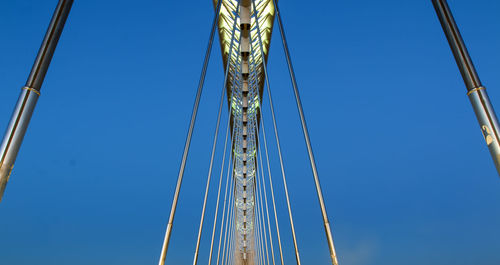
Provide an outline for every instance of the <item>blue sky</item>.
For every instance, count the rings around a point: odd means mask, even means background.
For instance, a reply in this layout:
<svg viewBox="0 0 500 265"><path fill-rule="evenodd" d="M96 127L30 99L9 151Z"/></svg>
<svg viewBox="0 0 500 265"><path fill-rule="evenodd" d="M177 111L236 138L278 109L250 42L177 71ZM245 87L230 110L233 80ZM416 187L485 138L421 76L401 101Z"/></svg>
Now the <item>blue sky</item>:
<svg viewBox="0 0 500 265"><path fill-rule="evenodd" d="M281 8L334 234L339 260L344 265L412 265L420 264L491 265L500 264L500 183L466 94L466 90L430 1L281 1ZM156 264L159 255L196 88L213 13L211 1L88 1L75 2L43 86L42 93L0 208L0 264L12 265L31 264ZM279 37L276 31L271 44L269 71L286 165L301 255L304 264L328 264L329 260L318 205ZM223 77L218 41L214 46L168 257L168 264L190 264L194 248L219 94ZM6 127L18 95L27 77L57 1L0 1L0 127ZM500 2L488 0L466 1L450 0L450 5L483 83L488 89L494 107L500 108ZM295 264L287 224L285 214L281 220L287 264ZM206 260L206 232L200 261ZM279 170L275 157L273 170Z"/></svg>

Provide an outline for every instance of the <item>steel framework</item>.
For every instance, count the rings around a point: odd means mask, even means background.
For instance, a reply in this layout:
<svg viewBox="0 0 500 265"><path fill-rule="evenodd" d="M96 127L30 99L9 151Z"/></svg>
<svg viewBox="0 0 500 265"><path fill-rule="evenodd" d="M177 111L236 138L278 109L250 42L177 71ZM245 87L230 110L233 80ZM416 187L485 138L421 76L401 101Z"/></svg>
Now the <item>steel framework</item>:
<svg viewBox="0 0 500 265"><path fill-rule="evenodd" d="M259 120L260 110L260 94L262 94L265 76L263 69L268 54L274 17L274 3L270 0L258 0L254 10L251 0L223 0L219 15L218 29L225 71L228 75L226 86L232 122L230 127L234 127L233 142L234 170L235 185L234 189L235 217L235 249L236 253L235 264L255 264L254 260L256 248L255 235L256 205L255 190L258 123L252 121ZM234 38L237 42L238 49L230 49ZM262 50L253 48L260 46L259 40L263 40ZM216 8L217 1L213 1Z"/></svg>
<svg viewBox="0 0 500 265"><path fill-rule="evenodd" d="M159 264L164 265L167 253L184 172L215 34L219 34L220 45L225 76L220 100L214 139L193 264L197 265L203 227L223 106L227 99L228 113L223 158L221 167L208 264L215 260L217 265L222 264L250 265L259 264L276 265L270 209L274 212L274 221L281 265L284 263L279 225L262 110L263 95L266 88L276 143L297 265L301 263L288 191L285 171L267 69L267 61L275 16L277 20L306 145L321 212L332 264L338 265L332 234L303 110L283 24L277 0L213 0L215 12L187 135L170 214L160 257ZM23 88L0 148L0 202L40 92L43 81L72 5L73 0L60 0L26 84ZM467 88L467 91L495 165L500 173L500 159L499 124L491 103L475 69L446 0L432 0L437 14ZM213 257L224 172L226 177L220 222L217 257ZM266 186L269 187L272 208L269 207ZM227 172L224 171L227 154ZM266 161L267 173L262 162Z"/></svg>

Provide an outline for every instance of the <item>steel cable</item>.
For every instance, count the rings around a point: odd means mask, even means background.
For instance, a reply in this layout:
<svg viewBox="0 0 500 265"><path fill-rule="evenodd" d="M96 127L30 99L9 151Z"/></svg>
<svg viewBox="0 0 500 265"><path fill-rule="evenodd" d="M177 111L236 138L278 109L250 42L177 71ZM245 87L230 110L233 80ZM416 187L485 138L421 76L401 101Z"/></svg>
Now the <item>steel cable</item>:
<svg viewBox="0 0 500 265"><path fill-rule="evenodd" d="M297 108L298 110L305 141L312 171L323 220L326 235L330 253L331 260L333 265L338 265L338 262L334 245L333 238L323 196L313 151L303 110L299 92L288 46L281 16L278 5L277 0L273 0L275 7L280 33L290 76L295 97Z"/></svg>
<svg viewBox="0 0 500 265"><path fill-rule="evenodd" d="M224 147L224 153L222 163L218 192L217 197L216 208L214 218L213 228L212 232L210 249L209 256L208 264L211 264L213 249L214 239L217 222L218 211L219 205L220 192L223 175L223 171L226 152L227 142L227 138L229 131L230 122L232 117L232 110L231 103L233 102L232 98L232 92L231 94L231 100L228 106L230 110L228 115L228 119L226 137L226 141ZM232 52L236 27L237 15L240 3L239 0L236 8L236 12L234 20L233 29L231 35L231 39L225 71L225 76L223 86L223 90L226 91L226 85L229 73L230 56ZM233 145L234 137L231 137L231 148ZM234 135L234 125L233 127L233 131L231 135ZM240 44L237 48L239 49ZM222 103L221 106L222 108Z"/></svg>
<svg viewBox="0 0 500 265"><path fill-rule="evenodd" d="M191 118L184 149L176 186L172 203L169 219L166 230L163 244L161 254L160 253L159 265L164 265L168 249L170 239L177 205L186 163L195 123L202 92L211 52L215 31L219 17L219 13L222 1L223 0L219 0L217 4L216 12L215 12L205 56L194 105L193 108Z"/></svg>
<svg viewBox="0 0 500 265"><path fill-rule="evenodd" d="M298 265L301 265L300 257L298 247L293 219L291 206L286 179L283 160L279 138L276 120L271 93L267 69L265 56L264 55L263 46L258 18L258 14L255 13L256 21L256 25L260 48L262 56L264 72L268 95L269 105L270 107L276 141L277 148L279 157L285 193L290 222L293 241L295 250L295 254L296 260ZM252 3L254 11L255 12L257 11L255 3L255 0L252 0Z"/></svg>

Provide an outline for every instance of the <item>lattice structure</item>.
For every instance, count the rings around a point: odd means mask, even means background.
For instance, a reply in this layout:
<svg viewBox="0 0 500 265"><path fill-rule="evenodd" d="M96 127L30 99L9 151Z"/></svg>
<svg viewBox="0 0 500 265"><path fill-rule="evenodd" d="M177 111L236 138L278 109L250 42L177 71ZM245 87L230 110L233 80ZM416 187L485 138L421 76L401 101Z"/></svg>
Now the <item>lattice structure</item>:
<svg viewBox="0 0 500 265"><path fill-rule="evenodd" d="M234 129L233 139L234 173L235 186L234 190L235 202L235 264L254 264L255 246L255 188L258 123L260 112L260 95L262 95L265 78L263 68L264 58L267 59L274 18L274 6L272 0L255 1L256 10L253 9L253 4L251 0L224 0L221 7L218 28L224 65L227 65L228 77L226 85L228 98L232 118L231 125ZM261 33L262 47L260 47L258 33ZM239 47L235 49L231 46Z"/></svg>

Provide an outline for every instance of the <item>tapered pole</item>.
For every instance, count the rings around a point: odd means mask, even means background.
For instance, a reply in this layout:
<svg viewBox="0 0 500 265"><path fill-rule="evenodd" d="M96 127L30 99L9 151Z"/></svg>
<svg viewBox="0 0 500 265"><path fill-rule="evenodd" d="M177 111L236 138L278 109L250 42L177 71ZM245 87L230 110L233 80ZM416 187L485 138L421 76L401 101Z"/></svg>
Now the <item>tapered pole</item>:
<svg viewBox="0 0 500 265"><path fill-rule="evenodd" d="M57 6L45 36L25 86L23 87L0 147L0 201L1 201L8 181L15 162L16 157L19 150L40 93L41 87L55 50L71 8L73 0L60 0Z"/></svg>
<svg viewBox="0 0 500 265"><path fill-rule="evenodd" d="M432 0L435 9L456 61L467 89L467 94L470 100L479 123L482 132L498 173L500 174L500 159L499 126L497 118L486 91L481 82L454 19L446 0Z"/></svg>

